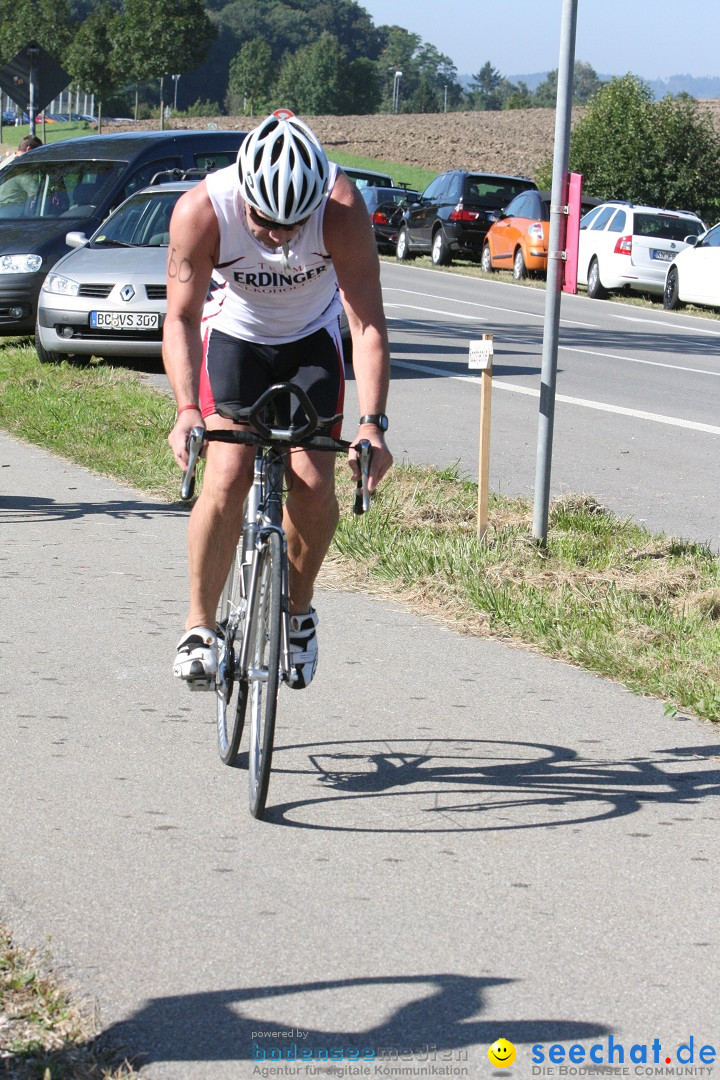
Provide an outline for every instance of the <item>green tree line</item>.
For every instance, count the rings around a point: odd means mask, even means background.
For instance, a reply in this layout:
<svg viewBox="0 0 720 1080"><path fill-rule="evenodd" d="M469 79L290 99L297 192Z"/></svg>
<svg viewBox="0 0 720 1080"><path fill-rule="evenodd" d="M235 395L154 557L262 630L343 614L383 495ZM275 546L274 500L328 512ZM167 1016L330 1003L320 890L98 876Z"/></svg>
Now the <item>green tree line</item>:
<svg viewBox="0 0 720 1080"><path fill-rule="evenodd" d="M38 40L100 104L127 112L133 107L163 104L170 75L180 79L178 105L184 111L256 115L282 104L305 113L355 114L395 110L413 113L554 106L558 72L554 72L532 93L522 81L514 85L487 62L463 85L452 60L418 35L396 25L377 26L357 0L31 0L0 0L0 63L7 60L30 40ZM575 72L576 99L586 102L601 84L590 65L579 63Z"/></svg>

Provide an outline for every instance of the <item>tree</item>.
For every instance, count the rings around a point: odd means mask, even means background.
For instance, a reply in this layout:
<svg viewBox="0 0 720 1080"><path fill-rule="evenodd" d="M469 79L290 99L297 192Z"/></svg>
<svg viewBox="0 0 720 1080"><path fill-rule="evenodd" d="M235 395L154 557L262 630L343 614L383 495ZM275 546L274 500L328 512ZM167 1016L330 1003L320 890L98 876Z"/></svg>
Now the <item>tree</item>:
<svg viewBox="0 0 720 1080"><path fill-rule="evenodd" d="M100 7L91 13L79 28L66 52L65 61L68 71L84 91L94 95L98 106L98 133L101 129L102 117L102 106L115 91L117 84L117 77L115 69L113 43L113 26L117 16L108 0L104 0Z"/></svg>
<svg viewBox="0 0 720 1080"><path fill-rule="evenodd" d="M388 112L392 107L396 71L402 72L399 87L399 111L439 111L443 108L446 88L449 103L456 104L462 97L462 89L457 81L457 71L451 60L439 52L435 46L423 42L419 35L410 32L399 26L385 26L378 28L383 40L383 48L378 61L378 70L383 89L383 108Z"/></svg>
<svg viewBox="0 0 720 1080"><path fill-rule="evenodd" d="M287 58L280 71L274 93L280 103L298 113L340 115L345 112L345 54L334 37L330 33L322 35L315 43L306 46Z"/></svg>
<svg viewBox="0 0 720 1080"><path fill-rule="evenodd" d="M67 0L0 0L0 63L6 62L31 41L36 41L54 58L62 64L65 51L72 37L75 27L70 17Z"/></svg>
<svg viewBox="0 0 720 1080"><path fill-rule="evenodd" d="M118 21L115 44L122 73L127 79L137 82L153 79L160 80L160 105L162 118L164 102L164 76L169 73L183 73L197 66L207 53L215 32L202 0L125 0L123 15Z"/></svg>
<svg viewBox="0 0 720 1080"><path fill-rule="evenodd" d="M503 78L499 71L493 67L488 60L471 79L470 87L473 94L475 107L480 110L499 110L502 105L502 99L500 91L503 82Z"/></svg>
<svg viewBox="0 0 720 1080"><path fill-rule="evenodd" d="M658 206L693 210L706 220L717 220L720 215L720 195L717 188L717 177L720 172L720 145L709 113L701 109L697 101L689 97L674 98L667 96L660 102L654 102L650 85L629 74L604 84L589 104L585 116L574 125L571 134L569 160L570 168L583 174L585 189L594 194Z"/></svg>
<svg viewBox="0 0 720 1080"><path fill-rule="evenodd" d="M502 109L524 109L533 107L533 98L528 86L524 81L520 80L517 84L509 84L509 89L506 97L503 99Z"/></svg>
<svg viewBox="0 0 720 1080"><path fill-rule="evenodd" d="M582 61L577 61L574 66L573 75L573 104L585 104L591 100L603 84L590 64ZM558 75L558 69L549 72L545 80L537 86L534 96L534 104L538 107L550 107L555 108L557 101Z"/></svg>
<svg viewBox="0 0 720 1080"><path fill-rule="evenodd" d="M230 64L227 102L230 113L246 112L249 104L249 115L254 115L255 106L265 102L269 98L272 81L272 51L269 43L260 37L245 43L239 53Z"/></svg>

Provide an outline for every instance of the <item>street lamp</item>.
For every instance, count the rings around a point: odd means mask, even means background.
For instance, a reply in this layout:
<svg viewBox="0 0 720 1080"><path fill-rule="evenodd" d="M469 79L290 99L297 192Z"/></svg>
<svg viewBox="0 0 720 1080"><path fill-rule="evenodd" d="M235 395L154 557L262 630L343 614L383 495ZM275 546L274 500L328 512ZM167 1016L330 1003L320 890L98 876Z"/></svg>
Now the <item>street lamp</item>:
<svg viewBox="0 0 720 1080"><path fill-rule="evenodd" d="M396 70L394 75L393 92L393 112L397 113L399 106L399 83L402 76L402 71Z"/></svg>
<svg viewBox="0 0 720 1080"><path fill-rule="evenodd" d="M180 74L173 74L172 78L174 82L174 112L178 111L177 110L177 99L179 78L181 77Z"/></svg>

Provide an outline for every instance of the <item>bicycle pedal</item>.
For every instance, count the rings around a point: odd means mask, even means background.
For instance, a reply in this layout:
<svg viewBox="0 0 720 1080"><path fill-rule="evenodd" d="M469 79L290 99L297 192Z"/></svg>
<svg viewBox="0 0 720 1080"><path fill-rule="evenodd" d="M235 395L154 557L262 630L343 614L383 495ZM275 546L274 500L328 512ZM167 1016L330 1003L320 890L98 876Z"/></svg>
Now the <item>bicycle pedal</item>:
<svg viewBox="0 0 720 1080"><path fill-rule="evenodd" d="M203 692L216 690L215 689L216 684L214 679L188 679L186 682L189 689L195 692L199 691Z"/></svg>

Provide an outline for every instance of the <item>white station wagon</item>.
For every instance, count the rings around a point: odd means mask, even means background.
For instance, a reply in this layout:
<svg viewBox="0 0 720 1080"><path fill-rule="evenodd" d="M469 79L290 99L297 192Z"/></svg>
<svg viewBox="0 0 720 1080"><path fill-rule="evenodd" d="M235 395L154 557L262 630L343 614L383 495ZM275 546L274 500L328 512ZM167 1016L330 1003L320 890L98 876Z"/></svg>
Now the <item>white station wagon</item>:
<svg viewBox="0 0 720 1080"><path fill-rule="evenodd" d="M587 286L588 297L604 299L610 291L624 289L663 294L668 266L691 241L705 231L705 225L695 213L642 206L620 201L610 201L599 205L583 217L580 224L578 264L578 283Z"/></svg>

